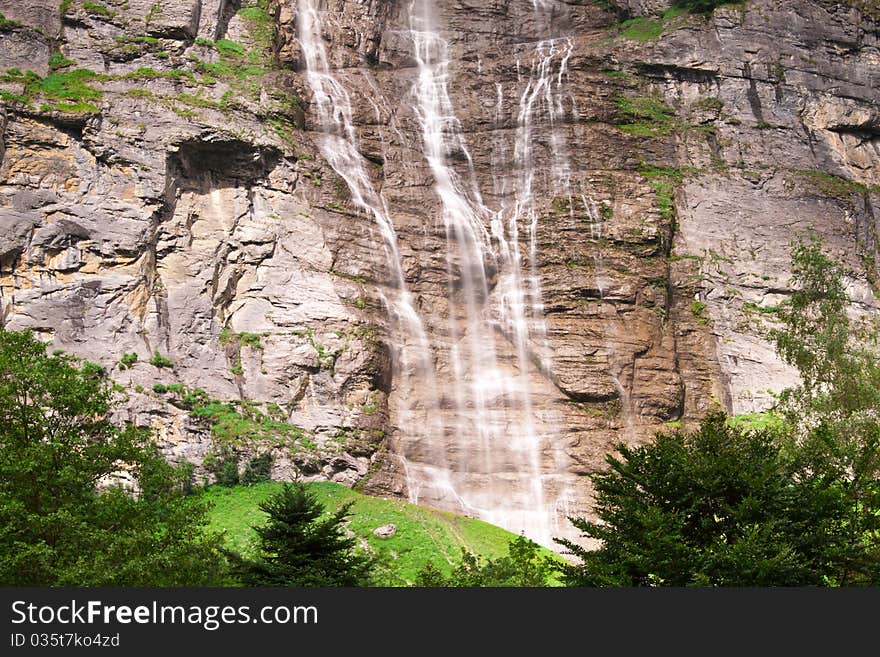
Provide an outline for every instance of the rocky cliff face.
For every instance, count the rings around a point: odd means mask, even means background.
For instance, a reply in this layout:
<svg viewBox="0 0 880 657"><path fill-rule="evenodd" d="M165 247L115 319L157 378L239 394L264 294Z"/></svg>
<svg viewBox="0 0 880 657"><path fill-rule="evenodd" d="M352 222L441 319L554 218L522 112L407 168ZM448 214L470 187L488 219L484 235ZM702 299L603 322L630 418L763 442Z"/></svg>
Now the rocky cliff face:
<svg viewBox="0 0 880 657"><path fill-rule="evenodd" d="M811 226L846 263L856 311L876 307L880 29L876 8L856 0L751 0L693 16L662 1L497 1L433 3L431 20L448 56L444 90L448 96L442 166L463 181L461 195L486 224L521 217L523 231L484 244L485 291L475 311L465 302L466 261L452 253L448 208L427 143L420 76L433 69L414 46L414 8L408 2L331 0L320 6L320 36L331 70L349 94L358 153L395 229L401 274L429 344L434 380L405 376L400 326L388 309L398 293L375 221L327 155L297 18L306 3L200 1L0 3L1 94L0 321L7 329L32 328L58 347L104 364L119 384L127 418L154 428L170 457L192 461L204 475L222 458L274 454L273 475L328 478L381 494L418 496L420 501L525 526L520 517L497 510L533 479L553 535L567 534L564 513L589 513L587 473L600 467L615 443L641 441L668 423L690 423L718 405L735 414L763 410L794 377L763 337L788 289L789 241ZM477 354L462 358L468 335L491 341L499 378L523 384L461 403L455 395L481 381ZM521 341L506 314L510 290L536 290ZM526 417L534 444L522 449L497 437L520 435ZM519 268L504 260L504 245L519 245ZM486 428L486 445L469 439Z"/></svg>

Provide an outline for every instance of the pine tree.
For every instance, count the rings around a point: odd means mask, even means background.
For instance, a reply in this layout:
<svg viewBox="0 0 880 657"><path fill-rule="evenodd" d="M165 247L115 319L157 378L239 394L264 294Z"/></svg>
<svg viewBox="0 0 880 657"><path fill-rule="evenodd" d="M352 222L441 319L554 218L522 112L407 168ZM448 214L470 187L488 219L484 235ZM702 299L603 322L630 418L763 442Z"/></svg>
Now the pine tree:
<svg viewBox="0 0 880 657"><path fill-rule="evenodd" d="M822 574L795 549L802 528L789 515L798 505L811 506L814 502L795 486L779 450L768 431L750 431L728 426L722 413L707 418L695 433L658 434L651 444L635 448L618 445L619 457L609 456L610 470L593 475L599 523L576 517L572 522L586 536L603 542L593 551L565 539L556 540L581 562L564 568L564 582L571 586L741 586L820 585Z"/></svg>
<svg viewBox="0 0 880 657"><path fill-rule="evenodd" d="M259 508L269 515L266 525L254 527L259 537L259 556L253 560L239 559L236 570L242 582L247 586L305 587L352 587L369 585L374 559L357 551L357 538L346 535L344 523L350 514L351 503L345 504L334 513L326 514L323 506L301 481L285 485L281 491L262 503Z"/></svg>

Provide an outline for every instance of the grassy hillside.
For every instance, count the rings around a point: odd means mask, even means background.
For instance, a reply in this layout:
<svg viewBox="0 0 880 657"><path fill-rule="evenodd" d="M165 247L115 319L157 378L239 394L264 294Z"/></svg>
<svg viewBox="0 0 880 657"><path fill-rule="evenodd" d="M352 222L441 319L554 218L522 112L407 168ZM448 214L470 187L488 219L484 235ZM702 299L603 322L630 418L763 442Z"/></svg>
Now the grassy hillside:
<svg viewBox="0 0 880 657"><path fill-rule="evenodd" d="M384 585L400 586L411 582L428 560L448 574L452 564L459 561L462 547L488 558L506 555L509 542L515 535L496 526L477 520L413 505L400 500L369 497L332 482L319 482L308 485L328 510L335 510L345 502L353 501L349 527L382 560ZM258 507L259 503L280 489L282 484L274 481L250 486L223 487L214 485L206 489L206 498L214 504L211 514L211 529L225 531L228 547L246 554L254 554L256 535L251 527L264 521L265 515ZM387 524L394 524L398 530L394 536L384 539L375 536L372 530Z"/></svg>

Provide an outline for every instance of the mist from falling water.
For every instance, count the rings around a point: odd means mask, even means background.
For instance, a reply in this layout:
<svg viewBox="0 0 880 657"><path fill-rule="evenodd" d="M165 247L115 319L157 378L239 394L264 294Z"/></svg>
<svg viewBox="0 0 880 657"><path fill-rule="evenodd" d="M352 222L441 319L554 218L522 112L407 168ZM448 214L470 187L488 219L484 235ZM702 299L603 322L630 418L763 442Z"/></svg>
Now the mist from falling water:
<svg viewBox="0 0 880 657"><path fill-rule="evenodd" d="M436 397L415 392L416 388L430 391L435 388L432 357L427 336L404 279L397 237L387 206L370 179L365 159L358 150L358 139L353 125L351 100L347 91L331 71L322 39L323 17L318 7L319 0L299 0L297 7L298 34L306 65L307 81L314 97L314 103L323 131L320 147L323 156L333 169L345 181L355 207L372 217L380 233L386 267L390 275L391 298L383 292L383 300L392 317L395 331L393 352L400 407L396 409L399 421L428 439L436 427L431 424L431 418L436 418ZM417 486L418 482L410 482L405 462L404 470L410 485Z"/></svg>

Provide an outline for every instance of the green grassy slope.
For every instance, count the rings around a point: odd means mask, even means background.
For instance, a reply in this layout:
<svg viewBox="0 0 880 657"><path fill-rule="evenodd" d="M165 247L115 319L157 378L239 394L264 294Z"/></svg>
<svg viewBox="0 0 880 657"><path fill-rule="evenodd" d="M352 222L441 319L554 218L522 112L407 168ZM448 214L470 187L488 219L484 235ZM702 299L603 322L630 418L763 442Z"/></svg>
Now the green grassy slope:
<svg viewBox="0 0 880 657"><path fill-rule="evenodd" d="M396 586L410 584L428 560L448 574L452 564L459 561L462 547L488 558L496 558L507 554L509 542L515 535L496 526L474 519L409 504L401 500L369 497L332 482L319 482L308 485L328 510L335 510L345 502L352 501L349 529L368 544L383 564L383 584ZM274 481L250 486L223 487L213 486L206 488L205 497L214 504L211 514L211 529L225 531L227 546L245 554L254 554L256 535L251 527L264 521L265 515L258 507L259 503L280 489L282 484ZM376 537L372 530L387 524L394 524L398 530L395 535L386 539ZM545 554L554 555L549 549Z"/></svg>

